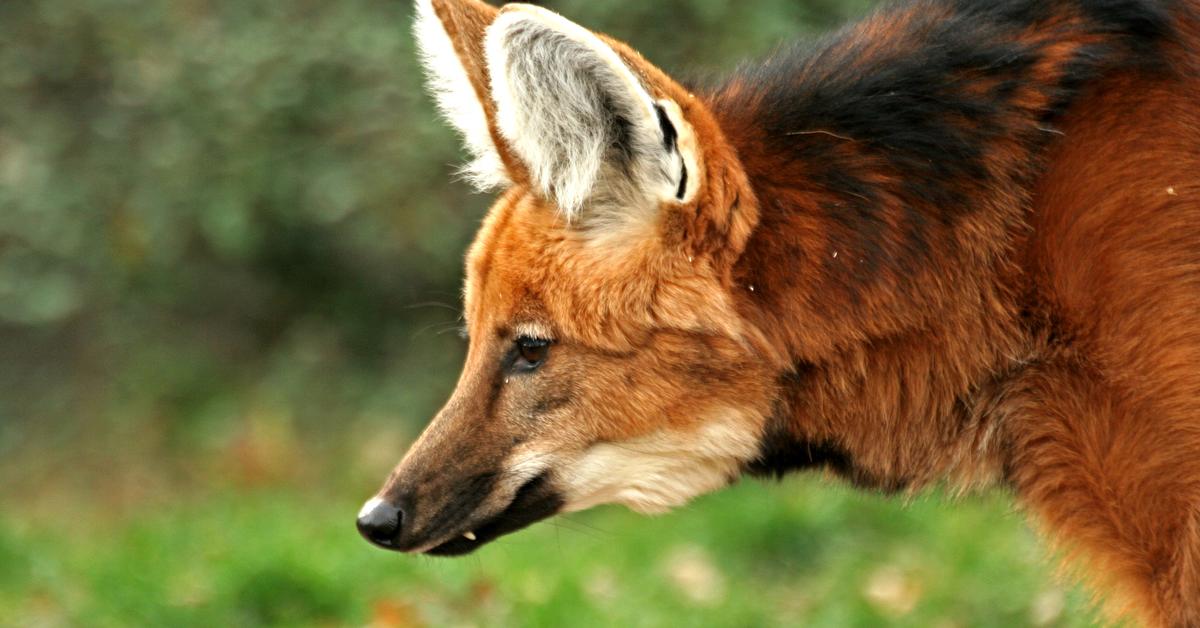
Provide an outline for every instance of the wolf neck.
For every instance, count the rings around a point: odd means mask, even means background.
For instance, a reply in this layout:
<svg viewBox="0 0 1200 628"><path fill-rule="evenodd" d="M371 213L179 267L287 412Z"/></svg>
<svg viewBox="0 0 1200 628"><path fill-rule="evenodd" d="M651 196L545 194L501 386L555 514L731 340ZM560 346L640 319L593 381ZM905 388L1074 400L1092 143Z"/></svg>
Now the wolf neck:
<svg viewBox="0 0 1200 628"><path fill-rule="evenodd" d="M745 69L711 96L712 108L739 153L760 205L760 222L734 272L736 289L743 290L741 312L793 358L795 366L780 375L780 396L770 428L777 448L765 453L761 473L824 464L867 484L890 488L924 484L953 469L974 479L999 463L979 453L993 451L982 398L1014 362L1035 353L1028 322L1022 319L1021 269L1015 254L1027 236L1026 216L1046 145L1060 135L1055 123L1097 79L1118 70L1155 71L1159 41L1169 36L1160 4L1136 1L1107 3L1019 0L1010 3L926 2L890 9L812 48L783 53L760 66Z"/></svg>

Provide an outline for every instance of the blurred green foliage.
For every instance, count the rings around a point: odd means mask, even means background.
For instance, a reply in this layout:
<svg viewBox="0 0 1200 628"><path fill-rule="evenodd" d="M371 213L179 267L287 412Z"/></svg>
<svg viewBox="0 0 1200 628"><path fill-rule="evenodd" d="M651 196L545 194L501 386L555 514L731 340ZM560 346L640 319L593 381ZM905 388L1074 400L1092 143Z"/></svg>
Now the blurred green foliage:
<svg viewBox="0 0 1200 628"><path fill-rule="evenodd" d="M911 508L807 481L779 487L750 486L707 499L695 509L651 522L612 509L538 527L462 561L434 562L385 555L357 540L349 520L451 389L464 350L456 332L462 255L489 201L453 179L463 154L422 89L409 30L410 6L406 0L6 0L0 3L0 496L0 624L176 625L341 624L662 624L811 625L1013 626L1043 618L1047 624L1080 625L1044 572L1033 539L998 496L952 508L933 498ZM686 80L704 80L789 39L821 32L866 10L869 0L609 0L565 0L546 4L589 26L629 41L669 72Z"/></svg>
<svg viewBox="0 0 1200 628"><path fill-rule="evenodd" d="M0 453L10 452L40 431L63 440L81 439L111 455L149 420L159 446L191 446L235 428L250 406L268 405L305 429L339 428L364 417L383 417L412 433L448 392L462 349L449 330L456 323L461 256L488 201L453 181L461 150L424 95L409 30L410 3L397 0L302 1L158 0L20 0L0 3L0 415ZM636 43L653 59L682 76L707 76L802 33L824 28L864 9L864 0L759 0L745 5L717 0L590 2L576 0L552 6L588 25ZM115 424L124 430L114 442L101 442Z"/></svg>

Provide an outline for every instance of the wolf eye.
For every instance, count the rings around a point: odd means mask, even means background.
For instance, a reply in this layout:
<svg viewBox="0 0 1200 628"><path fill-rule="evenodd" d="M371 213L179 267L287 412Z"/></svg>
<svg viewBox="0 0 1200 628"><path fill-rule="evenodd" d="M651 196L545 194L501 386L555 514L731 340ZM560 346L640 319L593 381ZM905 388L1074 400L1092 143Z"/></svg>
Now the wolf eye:
<svg viewBox="0 0 1200 628"><path fill-rule="evenodd" d="M518 363L519 366L526 369L533 369L541 365L547 358L551 342L548 340L523 336L517 338L516 343L517 352L520 359Z"/></svg>

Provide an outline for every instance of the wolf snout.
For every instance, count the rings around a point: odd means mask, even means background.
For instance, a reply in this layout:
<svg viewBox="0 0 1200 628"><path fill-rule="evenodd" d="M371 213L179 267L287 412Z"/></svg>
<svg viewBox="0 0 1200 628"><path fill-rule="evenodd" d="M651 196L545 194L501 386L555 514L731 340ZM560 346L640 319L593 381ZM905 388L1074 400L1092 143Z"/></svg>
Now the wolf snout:
<svg viewBox="0 0 1200 628"><path fill-rule="evenodd" d="M388 549L396 549L396 542L400 535L402 526L404 522L404 512L399 506L379 497L374 497L366 502L358 513L356 524L359 532L364 538L373 544Z"/></svg>

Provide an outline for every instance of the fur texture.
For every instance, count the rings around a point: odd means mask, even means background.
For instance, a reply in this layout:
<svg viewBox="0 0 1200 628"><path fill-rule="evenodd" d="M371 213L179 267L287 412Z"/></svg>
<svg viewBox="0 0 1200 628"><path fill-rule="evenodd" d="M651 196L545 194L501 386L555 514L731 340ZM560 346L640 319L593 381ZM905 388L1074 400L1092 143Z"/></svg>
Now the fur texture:
<svg viewBox="0 0 1200 628"><path fill-rule="evenodd" d="M1007 484L1045 532L1097 588L1111 613L1154 626L1200 626L1200 97L1200 5L1194 0L925 0L891 5L821 41L786 50L694 95L621 43L527 6L497 10L472 0L436 0L436 14L482 107L453 109L480 115L510 185L486 218L468 257L465 301L471 347L456 391L377 496L403 511L402 526L382 546L455 555L558 511L611 501L657 511L733 480L737 472L771 476L822 466L858 485L889 492L914 492L946 478L960 487Z"/></svg>
<svg viewBox="0 0 1200 628"><path fill-rule="evenodd" d="M509 178L491 135L483 102L464 65L447 30L453 23L445 23L438 17L433 0L419 0L416 4L413 30L423 67L428 78L428 87L434 96L442 116L457 129L472 159L462 170L463 174L480 190L494 190L511 184Z"/></svg>
<svg viewBox="0 0 1200 628"><path fill-rule="evenodd" d="M585 205L592 214L640 212L646 221L661 201L675 196L684 171L676 140L677 130L664 111L616 52L597 36L551 12L536 6L513 4L487 30L486 53L500 130L530 171L533 184L571 220L578 217Z"/></svg>
<svg viewBox="0 0 1200 628"><path fill-rule="evenodd" d="M755 455L759 443L754 433L745 429L746 419L735 410L729 410L691 431L665 430L617 443L596 443L574 459L554 463L562 470L560 474L566 512L577 511L608 503L622 504L637 512L649 514L661 513L686 503L696 496L724 487L740 476L742 463Z"/></svg>

